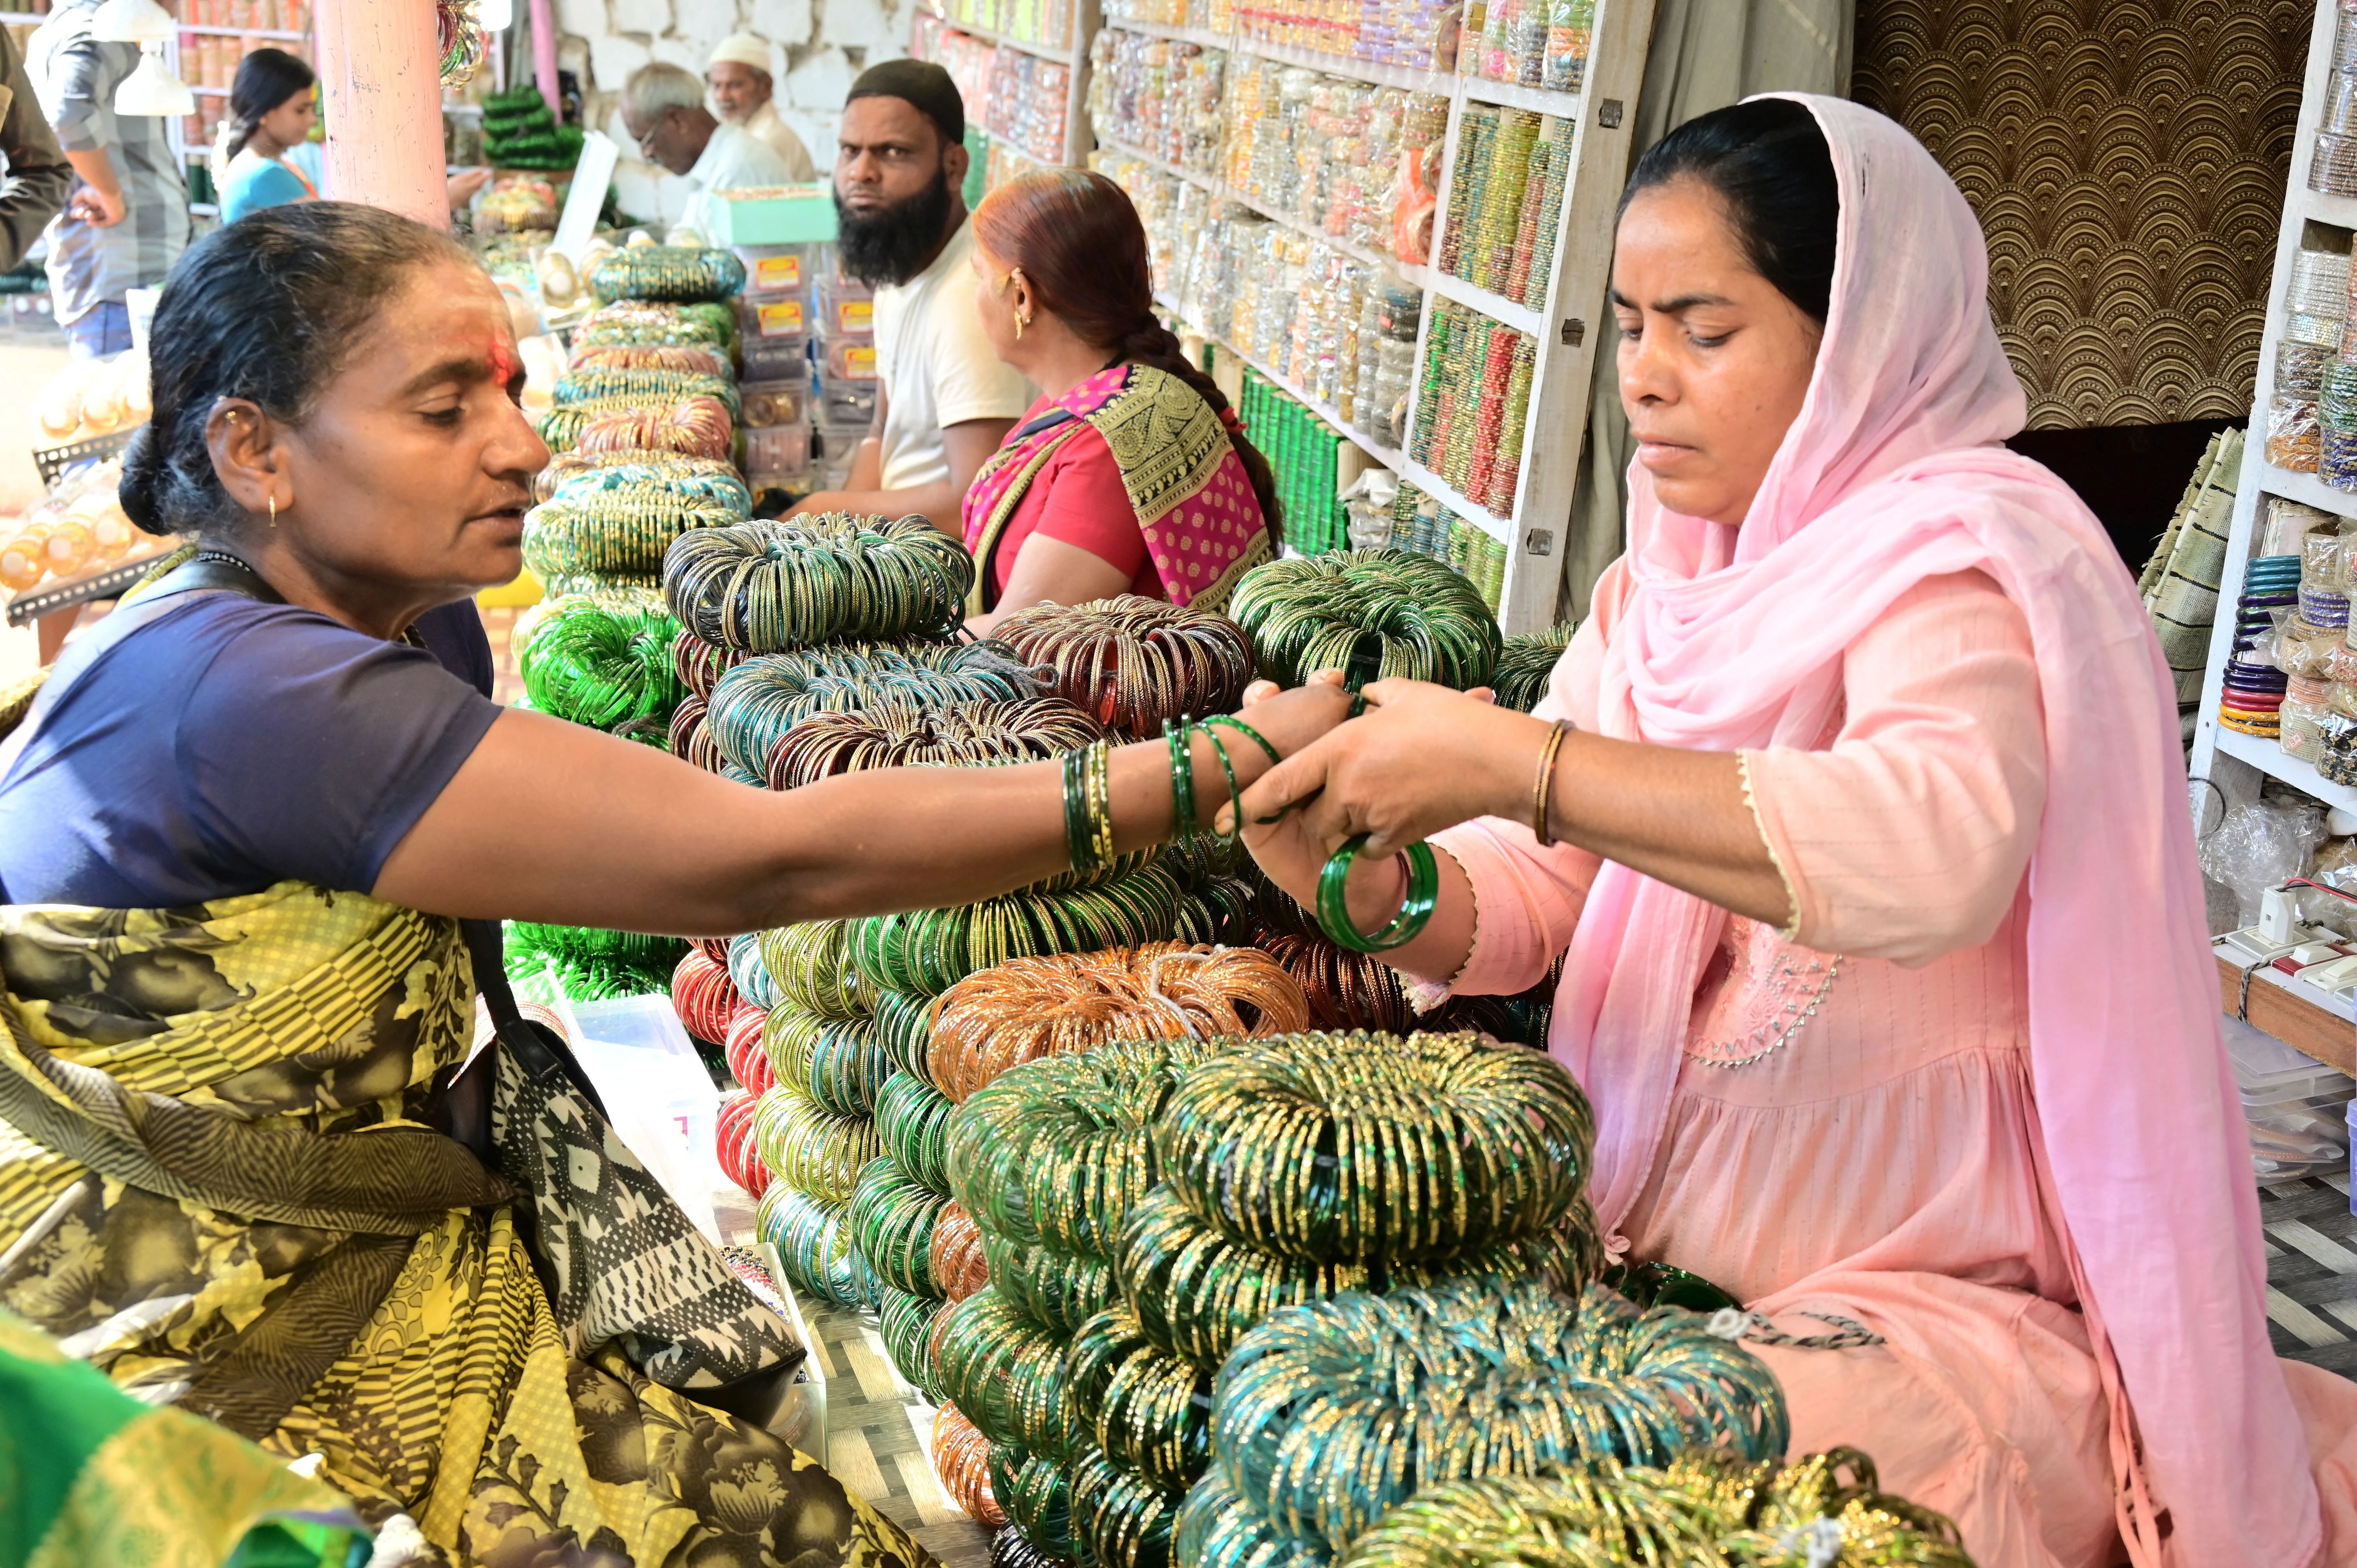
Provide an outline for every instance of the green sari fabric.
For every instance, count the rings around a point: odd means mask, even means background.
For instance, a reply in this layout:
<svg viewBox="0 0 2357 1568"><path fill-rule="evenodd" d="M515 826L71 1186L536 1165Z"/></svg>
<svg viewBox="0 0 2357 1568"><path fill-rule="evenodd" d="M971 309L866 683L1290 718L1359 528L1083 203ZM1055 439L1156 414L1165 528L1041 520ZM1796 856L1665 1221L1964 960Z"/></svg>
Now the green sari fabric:
<svg viewBox="0 0 2357 1568"><path fill-rule="evenodd" d="M370 1536L344 1498L210 1422L171 1408L153 1409L120 1392L102 1372L61 1354L54 1341L11 1315L0 1316L0 1568L355 1568L371 1554Z"/></svg>

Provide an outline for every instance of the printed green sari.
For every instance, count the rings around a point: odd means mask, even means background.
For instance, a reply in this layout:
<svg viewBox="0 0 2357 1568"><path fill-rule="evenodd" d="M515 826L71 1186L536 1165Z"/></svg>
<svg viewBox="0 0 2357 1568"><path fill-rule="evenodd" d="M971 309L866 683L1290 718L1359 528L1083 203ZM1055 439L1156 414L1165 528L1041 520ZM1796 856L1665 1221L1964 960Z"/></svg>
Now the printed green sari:
<svg viewBox="0 0 2357 1568"><path fill-rule="evenodd" d="M911 1568L930 1560L901 1533L773 1433L682 1391L717 1396L741 1370L800 1355L782 1322L757 1307L599 1119L566 1111L501 1057L499 1176L433 1123L474 1034L472 971L457 925L361 896L289 884L178 911L0 906L0 1302L140 1401L201 1414L288 1461L309 1457L388 1546L409 1541L415 1560L480 1563Z"/></svg>

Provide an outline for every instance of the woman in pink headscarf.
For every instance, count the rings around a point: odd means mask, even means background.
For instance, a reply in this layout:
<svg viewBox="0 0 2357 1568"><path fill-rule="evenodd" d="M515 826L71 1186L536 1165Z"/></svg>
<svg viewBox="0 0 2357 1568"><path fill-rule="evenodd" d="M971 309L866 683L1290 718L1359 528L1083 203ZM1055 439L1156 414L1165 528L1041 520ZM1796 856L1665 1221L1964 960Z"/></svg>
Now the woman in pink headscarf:
<svg viewBox="0 0 2357 1568"><path fill-rule="evenodd" d="M1641 159L1623 203L1613 266L1620 388L1637 441L1627 554L1605 575L1534 717L1412 682L1372 685L1372 711L1269 772L1243 801L1250 819L1304 805L1251 839L1266 870L1305 902L1338 843L1372 832L1348 886L1354 920L1372 932L1400 909L1405 880L1391 852L1433 833L1441 899L1423 934L1387 956L1439 995L1520 992L1564 961L1548 1047L1588 1089L1600 1125L1591 1193L1614 1252L1711 1278L1793 1337L1826 1337L1829 1318L1864 1324L1877 1342L1832 1349L1755 1343L1787 1390L1797 1452L1854 1443L1876 1455L1886 1485L1952 1517L1988 1568L2282 1568L2357 1557L2352 1464L2357 1386L2270 1354L2255 1186L2224 1053L2187 815L2172 688L2130 582L2096 521L2061 481L1999 445L2022 426L2026 403L1985 308L1986 247L1970 209L1925 150L1889 120L1840 100L1758 99L1684 125Z"/></svg>

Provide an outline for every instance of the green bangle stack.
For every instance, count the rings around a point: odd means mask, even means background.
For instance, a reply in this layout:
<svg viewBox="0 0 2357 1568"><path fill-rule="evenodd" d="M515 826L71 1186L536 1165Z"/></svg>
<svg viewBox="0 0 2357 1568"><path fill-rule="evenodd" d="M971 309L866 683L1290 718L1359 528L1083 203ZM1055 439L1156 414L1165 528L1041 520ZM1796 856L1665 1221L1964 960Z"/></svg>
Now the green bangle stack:
<svg viewBox="0 0 2357 1568"><path fill-rule="evenodd" d="M742 663L716 671L705 693L713 707L710 724L723 752L749 770L767 774L772 755L790 729L818 712L856 712L880 704L934 709L987 703L1021 703L1047 694L1036 672L1017 662L1003 643L894 645L878 644L828 645L790 653L739 657Z"/></svg>
<svg viewBox="0 0 2357 1568"><path fill-rule="evenodd" d="M1068 1359L1074 1406L1090 1424L1091 1436L1105 1456L1166 1491L1181 1490L1201 1473L1211 1456L1209 1419L1213 1382L1212 1373L1153 1346L1131 1312L1118 1306L1092 1317L1075 1332Z"/></svg>
<svg viewBox="0 0 2357 1568"><path fill-rule="evenodd" d="M930 1260L932 1227L947 1201L911 1181L898 1162L887 1155L871 1161L861 1173L850 1199L847 1216L854 1241L875 1273L888 1283L912 1295L936 1299L942 1294L931 1273Z"/></svg>
<svg viewBox="0 0 2357 1568"><path fill-rule="evenodd" d="M965 907L868 918L851 922L850 957L860 973L873 987L935 996L968 975L1013 957L1095 950L1154 941L1176 921L1178 885L1159 865L1150 865L1092 886L1052 893L1018 893Z"/></svg>
<svg viewBox="0 0 2357 1568"><path fill-rule="evenodd" d="M1044 1455L1026 1455L1017 1448L1007 1457L1020 1463L1003 1465L996 1450L993 1456L993 1488L1006 1512L1028 1540L1056 1559L1071 1562L1076 1557L1071 1528L1069 1475L1065 1466Z"/></svg>
<svg viewBox="0 0 2357 1568"><path fill-rule="evenodd" d="M932 999L877 987L866 993L872 1000L878 1037L900 1070L928 1086L936 1087L930 1067L929 1048L932 1026Z"/></svg>
<svg viewBox="0 0 2357 1568"><path fill-rule="evenodd" d="M826 513L694 531L673 544L663 568L665 594L675 617L707 644L759 653L775 653L846 639L942 638L956 628L974 568L963 547L918 515L893 520L873 515Z"/></svg>
<svg viewBox="0 0 2357 1568"><path fill-rule="evenodd" d="M1092 1255L1015 1240L985 1231L983 1241L992 1288L1032 1321L1067 1335L1119 1298L1114 1270L1108 1261Z"/></svg>
<svg viewBox="0 0 2357 1568"><path fill-rule="evenodd" d="M822 1019L850 1020L869 1015L874 995L849 962L847 921L830 920L802 922L761 932L758 940L762 964L778 998Z"/></svg>
<svg viewBox="0 0 2357 1568"><path fill-rule="evenodd" d="M552 404L559 408L593 404L619 399L640 403L667 403L690 395L711 396L721 403L734 421L742 413L737 381L731 377L682 371L649 369L591 369L569 371L559 377L552 391Z"/></svg>
<svg viewBox="0 0 2357 1568"><path fill-rule="evenodd" d="M948 1193L946 1131L954 1107L945 1096L904 1069L894 1072L886 1081L876 1101L873 1115L878 1136L887 1153L920 1186L934 1193Z"/></svg>
<svg viewBox="0 0 2357 1568"><path fill-rule="evenodd" d="M1298 685L1318 669L1367 669L1372 677L1423 680L1467 690L1488 683L1501 649L1501 633L1478 587L1446 563L1396 550L1339 551L1269 563L1244 575L1232 597L1229 612L1250 638L1259 673L1286 686Z"/></svg>
<svg viewBox="0 0 2357 1568"><path fill-rule="evenodd" d="M520 671L534 710L603 731L649 718L666 725L683 693L673 668L672 643L679 629L666 612L618 609L585 599L559 603L537 623L520 657Z"/></svg>
<svg viewBox="0 0 2357 1568"><path fill-rule="evenodd" d="M756 1144L764 1163L783 1185L827 1205L848 1202L863 1168L883 1152L869 1118L827 1112L795 1089L780 1083L761 1096L755 1112Z"/></svg>
<svg viewBox="0 0 2357 1568"><path fill-rule="evenodd" d="M882 1287L850 1240L845 1205L824 1205L774 1180L761 1197L756 1212L756 1231L777 1250L783 1269L797 1289L834 1305L857 1308L872 1305Z"/></svg>
<svg viewBox="0 0 2357 1568"><path fill-rule="evenodd" d="M1240 1244L1309 1261L1442 1259L1529 1238L1550 1229L1581 1193L1595 1130L1587 1101L1562 1067L1542 1053L1502 1047L1472 1036L1302 1035L1231 1043L1172 1090L1153 1133L1163 1176L1194 1214Z"/></svg>
<svg viewBox="0 0 2357 1568"><path fill-rule="evenodd" d="M744 263L730 250L658 246L628 246L608 252L590 267L587 283L600 306L621 300L692 303L725 300L742 292L747 277Z"/></svg>
<svg viewBox="0 0 2357 1568"><path fill-rule="evenodd" d="M1084 1547L1098 1568L1168 1568L1173 1530L1179 1505L1178 1494L1160 1488L1143 1477L1117 1466L1103 1453L1091 1448L1074 1460L1071 1472L1070 1525L1076 1543Z"/></svg>
<svg viewBox="0 0 2357 1568"><path fill-rule="evenodd" d="M936 1320L944 1308L942 1302L901 1291L888 1283L879 1287L879 1334L891 1362L909 1382L937 1403L943 1398L931 1360L931 1336Z"/></svg>

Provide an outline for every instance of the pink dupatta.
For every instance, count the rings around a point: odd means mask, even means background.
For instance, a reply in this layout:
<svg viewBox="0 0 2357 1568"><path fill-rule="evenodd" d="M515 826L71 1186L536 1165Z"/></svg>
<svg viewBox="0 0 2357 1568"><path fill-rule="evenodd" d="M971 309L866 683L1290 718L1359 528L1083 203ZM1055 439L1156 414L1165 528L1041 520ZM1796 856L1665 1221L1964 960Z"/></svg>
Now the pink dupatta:
<svg viewBox="0 0 2357 1568"><path fill-rule="evenodd" d="M1813 746L1835 710L1845 647L1918 580L1968 570L1986 572L2026 615L2041 674L2049 777L2046 810L2029 871L2028 1010L2033 1090L2091 1333L2111 1401L2121 1529L2139 1568L2301 1568L2318 1552L2321 1525L2304 1435L2268 1340L2256 1189L2226 1056L2187 809L2173 687L2132 585L2098 522L2053 475L1998 445L2022 426L2027 404L1986 308L1986 254L1977 220L1949 177L1913 137L1882 115L1839 99L1782 94L1808 107L1830 143L1843 209L1830 316L1808 396L1739 531L1666 511L1634 463L1619 628L1603 653L1598 727L1618 737L1712 750ZM1589 893L1568 955L1549 1047L1596 1094L1599 1128L1594 1201L1607 1230L1619 1226L1652 1168L1673 1095L1694 992L1722 917L1703 901L1607 861Z"/></svg>

